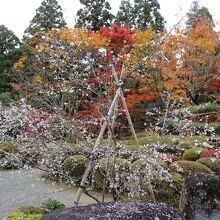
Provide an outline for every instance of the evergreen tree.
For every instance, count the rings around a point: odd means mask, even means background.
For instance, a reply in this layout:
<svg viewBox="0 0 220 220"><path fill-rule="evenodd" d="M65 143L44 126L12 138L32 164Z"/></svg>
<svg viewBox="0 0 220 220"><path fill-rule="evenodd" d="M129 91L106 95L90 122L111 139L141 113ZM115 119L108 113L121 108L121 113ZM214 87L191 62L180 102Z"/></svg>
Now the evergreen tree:
<svg viewBox="0 0 220 220"><path fill-rule="evenodd" d="M194 28L199 21L203 21L209 24L211 29L213 29L215 25L213 20L212 16L209 11L208 8L204 7L201 7L197 1L194 1L192 4L191 8L189 12L188 14L187 12L187 18L188 18L186 23L189 29L190 27Z"/></svg>
<svg viewBox="0 0 220 220"><path fill-rule="evenodd" d="M101 27L110 27L114 18L114 15L110 12L111 8L110 4L105 0L80 0L80 3L84 5L84 8L80 9L77 13L78 19L77 19L75 27L78 28L86 28L94 31L98 31Z"/></svg>
<svg viewBox="0 0 220 220"><path fill-rule="evenodd" d="M134 17L133 19L133 8L130 2L130 0L122 0L121 3L120 7L115 19L115 23L121 26L123 26L127 24L129 24L131 28L134 26L133 21Z"/></svg>
<svg viewBox="0 0 220 220"><path fill-rule="evenodd" d="M35 15L30 23L29 27L25 30L25 35L32 35L37 32L46 32L53 29L57 29L62 28L66 26L66 23L63 17L62 9L60 5L58 4L57 0L43 0L40 7L36 10L36 15Z"/></svg>
<svg viewBox="0 0 220 220"><path fill-rule="evenodd" d="M0 28L0 92L5 92L10 90L10 86L9 84L12 80L12 73L11 69L13 64L18 58L20 54L20 50L19 49L20 43L19 38L15 36L13 32L9 30L3 25L1 25Z"/></svg>
<svg viewBox="0 0 220 220"><path fill-rule="evenodd" d="M165 23L164 19L159 12L160 6L157 0L134 0L134 11L133 9L134 23L135 27L142 30L146 30L147 28L152 27L152 28L155 32L159 32L164 30L164 23Z"/></svg>

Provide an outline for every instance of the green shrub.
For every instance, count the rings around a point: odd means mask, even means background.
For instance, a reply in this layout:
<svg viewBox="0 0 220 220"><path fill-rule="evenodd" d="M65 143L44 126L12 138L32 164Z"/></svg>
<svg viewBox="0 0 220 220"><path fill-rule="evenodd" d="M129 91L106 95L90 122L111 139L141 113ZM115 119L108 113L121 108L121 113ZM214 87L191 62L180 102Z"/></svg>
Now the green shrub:
<svg viewBox="0 0 220 220"><path fill-rule="evenodd" d="M157 149L157 152L161 153L170 154L182 154L187 148L187 147L189 148L187 143L185 146L183 146L179 144L178 146L170 145L168 145L162 148L161 147Z"/></svg>
<svg viewBox="0 0 220 220"><path fill-rule="evenodd" d="M96 169L94 173L93 180L93 184L95 189L99 190L103 188L103 184L104 178L102 174L107 175L107 181L109 182L115 173L122 179L124 178L123 175L130 172L129 164L128 160L121 158L115 158L115 159L115 161L113 157L109 158L109 161L107 173L106 172L106 164L108 160L107 158L103 158L98 161L98 164ZM114 165L115 163L115 167Z"/></svg>
<svg viewBox="0 0 220 220"><path fill-rule="evenodd" d="M134 171L138 169L140 171L144 171L142 172L146 171L143 169L146 169L146 165L148 162L144 160L139 160L141 159L134 161L132 165L132 171ZM168 165L163 160L157 159L156 159L155 163L152 163L151 165L152 169L157 170L161 168L162 167L164 169L168 169Z"/></svg>
<svg viewBox="0 0 220 220"><path fill-rule="evenodd" d="M48 211L57 209L61 208L65 208L65 205L59 201L53 199L49 199L45 201L44 201L41 206L41 207L44 211Z"/></svg>
<svg viewBox="0 0 220 220"><path fill-rule="evenodd" d="M201 104L197 106L192 107L190 110L190 112L194 114L205 113L216 111L220 111L220 104L214 103L205 103Z"/></svg>
<svg viewBox="0 0 220 220"><path fill-rule="evenodd" d="M171 164L170 164L169 168L171 171L172 172L176 172L180 173L184 176L186 176L190 174L191 173L212 173L212 170L204 165L200 163L192 161L180 160L175 162Z"/></svg>
<svg viewBox="0 0 220 220"><path fill-rule="evenodd" d="M97 170L96 169L93 175L93 187L98 191L102 190L103 188L104 180L104 176Z"/></svg>
<svg viewBox="0 0 220 220"><path fill-rule="evenodd" d="M195 148L191 148L185 151L182 156L182 159L185 160L195 161L200 158L200 154L208 149L203 148L200 148L194 147Z"/></svg>
<svg viewBox="0 0 220 220"><path fill-rule="evenodd" d="M206 130L207 132L207 123L199 122L194 122L190 124L190 127L199 133L204 132ZM208 132L208 133L213 134L211 133L220 134L220 124L217 120L217 122L212 122L208 123L208 129L209 129L213 130Z"/></svg>
<svg viewBox="0 0 220 220"><path fill-rule="evenodd" d="M88 160L85 156L81 155L76 155L68 157L64 160L64 170L66 173L72 177L80 179L83 175L86 168L86 163L87 165Z"/></svg>
<svg viewBox="0 0 220 220"><path fill-rule="evenodd" d="M12 98L11 97L11 93L9 92L3 92L5 93L0 93L0 102L4 103L2 104L6 104L10 103Z"/></svg>
<svg viewBox="0 0 220 220"><path fill-rule="evenodd" d="M129 164L127 159L119 158L115 157L117 158L110 157L112 158L109 158L109 163L108 167L110 171L110 172L114 170L113 169L117 170L119 172L128 172L129 170ZM105 171L107 160L107 158L103 158L99 160L99 168L103 171ZM114 165L115 163L115 167Z"/></svg>
<svg viewBox="0 0 220 220"><path fill-rule="evenodd" d="M218 158L210 157L206 157L208 158L202 158L196 161L197 162L202 164L206 166L216 173L216 174L220 175L220 159Z"/></svg>

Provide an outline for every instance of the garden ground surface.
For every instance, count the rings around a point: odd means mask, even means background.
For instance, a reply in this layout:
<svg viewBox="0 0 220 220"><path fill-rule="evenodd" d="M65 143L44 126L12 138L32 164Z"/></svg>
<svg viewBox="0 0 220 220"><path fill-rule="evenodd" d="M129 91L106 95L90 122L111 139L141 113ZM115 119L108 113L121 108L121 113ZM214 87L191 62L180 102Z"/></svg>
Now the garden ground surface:
<svg viewBox="0 0 220 220"><path fill-rule="evenodd" d="M0 186L1 190L0 197L0 219L9 215L13 211L23 206L27 206L31 205L36 206L40 206L41 202L50 198L55 199L60 201L68 207L73 206L76 194L77 188L73 188L69 189L66 185L63 185L44 181L41 177L41 171L33 169L31 170L21 170L13 171L15 170L7 171L0 171ZM94 200L83 194L80 201L80 205L84 205L94 203ZM92 194L100 198L100 195L97 193ZM106 197L106 201L111 201L110 197Z"/></svg>

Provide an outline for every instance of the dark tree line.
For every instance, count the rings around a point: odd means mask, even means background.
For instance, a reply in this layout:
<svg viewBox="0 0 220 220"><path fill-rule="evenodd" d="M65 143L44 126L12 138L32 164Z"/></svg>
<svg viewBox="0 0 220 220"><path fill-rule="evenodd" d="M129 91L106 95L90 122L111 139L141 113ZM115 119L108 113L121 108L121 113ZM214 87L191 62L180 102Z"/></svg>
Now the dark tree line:
<svg viewBox="0 0 220 220"><path fill-rule="evenodd" d="M129 0L122 0L120 7L116 16L111 13L111 7L109 3L105 0L80 0L80 2L84 7L80 9L77 13L78 18L76 22L76 27L81 27L90 29L94 31L98 31L101 26L110 27L114 23L119 24L117 25L123 26L128 23L132 29L137 28L141 30L144 30L150 27L152 27L154 31L158 32L164 30L164 23L165 23L164 19L159 12L160 6L157 0L134 0L134 5L131 4Z"/></svg>

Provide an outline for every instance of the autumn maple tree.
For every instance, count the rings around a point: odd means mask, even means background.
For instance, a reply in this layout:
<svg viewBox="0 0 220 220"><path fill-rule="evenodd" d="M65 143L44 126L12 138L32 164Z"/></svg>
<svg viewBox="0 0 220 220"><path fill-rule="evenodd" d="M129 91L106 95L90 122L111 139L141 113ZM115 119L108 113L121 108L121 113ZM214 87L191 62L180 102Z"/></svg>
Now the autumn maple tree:
<svg viewBox="0 0 220 220"><path fill-rule="evenodd" d="M216 50L216 46L218 43L218 32L210 31L209 26L206 22L201 21L197 23L197 24L194 28L190 28L187 32L179 30L173 35L169 36L169 38L163 46L163 48L161 51L161 57L164 57L158 64L161 68L162 82L165 90L172 92L173 96L181 98L187 97L193 104L198 104L201 98L205 95L206 91L205 89L211 82L215 78L215 74L213 74L212 67L215 61L217 51Z"/></svg>

